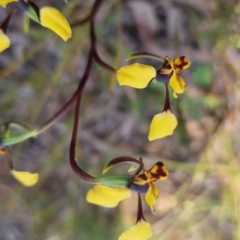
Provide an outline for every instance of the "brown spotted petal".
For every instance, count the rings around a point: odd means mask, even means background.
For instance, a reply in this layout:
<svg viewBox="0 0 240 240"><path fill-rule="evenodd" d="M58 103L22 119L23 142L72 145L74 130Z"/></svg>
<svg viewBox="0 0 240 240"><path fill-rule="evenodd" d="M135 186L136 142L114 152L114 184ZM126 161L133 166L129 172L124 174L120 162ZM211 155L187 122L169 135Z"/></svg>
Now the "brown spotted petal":
<svg viewBox="0 0 240 240"><path fill-rule="evenodd" d="M165 165L161 162L157 162L157 163L153 165L153 167L149 170L147 171L151 177L150 183L151 182L158 180L162 180L166 179L168 175L168 171Z"/></svg>
<svg viewBox="0 0 240 240"><path fill-rule="evenodd" d="M183 69L185 69L189 67L191 62L190 62L188 58L184 56L179 56L181 57L177 57L174 61L173 63L174 67L175 70L179 71Z"/></svg>

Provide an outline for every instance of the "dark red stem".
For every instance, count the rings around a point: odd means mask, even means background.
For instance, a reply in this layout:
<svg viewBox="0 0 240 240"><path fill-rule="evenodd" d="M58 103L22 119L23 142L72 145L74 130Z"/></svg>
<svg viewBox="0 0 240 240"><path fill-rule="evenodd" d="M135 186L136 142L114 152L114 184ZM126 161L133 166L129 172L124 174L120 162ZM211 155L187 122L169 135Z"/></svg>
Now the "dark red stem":
<svg viewBox="0 0 240 240"><path fill-rule="evenodd" d="M141 220L143 219L145 222L145 219L143 213L142 205L140 193L138 193L138 207L137 218L136 223L137 223Z"/></svg>
<svg viewBox="0 0 240 240"><path fill-rule="evenodd" d="M91 21L92 21L96 14L99 8L103 1L104 0L96 0L93 5L92 9L89 15L83 19L69 25L73 28L81 25L82 25Z"/></svg>
<svg viewBox="0 0 240 240"><path fill-rule="evenodd" d="M17 10L18 9L14 9L10 14L9 13L6 19L5 19L0 28L1 28L4 33L6 34L8 26L12 17Z"/></svg>
<svg viewBox="0 0 240 240"><path fill-rule="evenodd" d="M163 111L165 111L170 110L171 112L170 101L169 92L168 88L168 84L166 83L165 84L166 93L165 100Z"/></svg>

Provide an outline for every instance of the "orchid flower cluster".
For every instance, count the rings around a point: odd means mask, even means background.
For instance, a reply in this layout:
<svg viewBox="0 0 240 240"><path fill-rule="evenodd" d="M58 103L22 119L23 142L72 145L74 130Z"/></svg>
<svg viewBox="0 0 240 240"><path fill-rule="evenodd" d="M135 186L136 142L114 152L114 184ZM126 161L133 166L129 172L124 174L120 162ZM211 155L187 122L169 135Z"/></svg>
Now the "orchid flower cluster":
<svg viewBox="0 0 240 240"><path fill-rule="evenodd" d="M164 107L161 113L155 115L151 122L148 137L149 141L159 139L172 134L177 125L177 120L175 116L171 111L168 86L169 84L173 90L173 94L174 98L178 98L177 94L182 94L188 87L185 82L183 78L179 75L181 70L190 67L190 62L185 56L177 57L176 59L172 60L167 56L163 59L155 55L147 53L133 53L128 56L127 60L138 57L147 57L158 59L164 63L156 70L153 66L137 63L121 67L117 72L117 78L120 85L124 85L139 89L145 88L154 80L165 84L166 91L165 102Z"/></svg>
<svg viewBox="0 0 240 240"><path fill-rule="evenodd" d="M82 180L95 186L87 192L86 199L87 202L109 208L116 207L120 201L130 197L134 191L138 196L136 224L119 236L118 240L145 240L152 236L153 233L151 225L144 218L142 205L141 194L145 194L144 199L153 213L158 196L158 190L155 184L156 181L168 178L168 171L165 165L160 161L156 163L148 170L146 170L142 159L137 159L127 156L116 158L107 163L103 169L103 175L114 166L121 164L132 164L127 174L108 176L104 176L97 178L92 176L83 170L77 163L75 155L75 149L77 138L79 115L82 93L91 71L93 60L103 68L116 74L117 79L120 86L128 86L134 88L141 89L145 88L153 81L159 82L165 84L165 102L162 112L155 115L151 121L148 137L149 141L163 138L172 134L177 125L177 120L171 109L168 85L172 88L174 99L188 89L184 79L180 76L181 70L188 68L191 62L184 56L178 57L173 60L167 56L164 59L153 54L143 52L133 53L127 56L127 60L141 57L153 58L162 62L158 69L149 65L137 63L124 66L117 70L102 60L98 54L96 46L97 38L95 32L95 14L104 0L96 0L89 15L85 19L69 24L63 14L57 9L50 7L39 8L32 0L0 0L0 6L5 7L10 3L14 6L14 10L9 14L0 26L0 53L9 47L11 42L7 34L7 29L11 19L16 11L21 10L26 16L42 26L50 29L60 36L65 41L71 37L72 32L71 28L79 26L86 23L90 23L89 37L91 46L89 51L86 68L76 90L64 106L38 128L33 129L21 123L15 122L6 122L1 125L0 148L0 155L6 155L8 159L10 171L11 175L24 186L29 187L33 186L39 181L39 174L26 171L19 171L15 169L10 151L10 146L24 141L30 138L35 137L45 131L55 123L71 109L74 104L76 104L74 117L74 121L69 153L69 158L71 167L74 173ZM12 133L12 129L19 131L19 134Z"/></svg>
<svg viewBox="0 0 240 240"><path fill-rule="evenodd" d="M145 194L145 201L149 206L152 212L154 213L154 206L158 197L158 190L154 183L158 180L162 180L166 179L168 175L168 171L165 165L161 162L156 163L148 170L145 169L141 157L140 160L128 156L116 158L107 163L103 169L103 173L105 173L116 164L123 163L129 163L133 164L130 168L128 172L136 171L131 175L121 175L109 176L98 178L93 177L84 171L79 167L74 159L69 160L73 170L82 180L95 185L92 189L89 190L86 196L87 202L109 208L112 208L117 206L119 202L130 197L132 192L136 192L138 195L138 209L137 213L136 224L132 227L121 234L118 240L145 240L152 236L152 227L145 219L143 213L141 198L140 194Z"/></svg>

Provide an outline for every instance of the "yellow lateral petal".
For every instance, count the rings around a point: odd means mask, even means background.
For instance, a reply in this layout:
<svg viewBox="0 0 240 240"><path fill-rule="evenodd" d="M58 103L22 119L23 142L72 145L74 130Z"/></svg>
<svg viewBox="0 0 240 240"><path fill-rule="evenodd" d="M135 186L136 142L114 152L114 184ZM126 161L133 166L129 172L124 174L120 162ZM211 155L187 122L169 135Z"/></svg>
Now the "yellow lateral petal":
<svg viewBox="0 0 240 240"><path fill-rule="evenodd" d="M88 191L86 198L87 202L88 202L105 207L111 208L117 206L119 202L131 196L131 192L128 188L124 187L117 187L119 188L110 187L102 185L97 185Z"/></svg>
<svg viewBox="0 0 240 240"><path fill-rule="evenodd" d="M12 3L10 2L15 2L18 0L0 0L0 6L1 6L5 8L7 4Z"/></svg>
<svg viewBox="0 0 240 240"><path fill-rule="evenodd" d="M148 137L149 141L153 141L153 140L162 138L172 134L177 125L177 120L174 114L169 110L165 111L163 111L163 112L156 115L154 117L151 123Z"/></svg>
<svg viewBox="0 0 240 240"><path fill-rule="evenodd" d="M0 52L4 51L6 49L10 46L10 40L6 34L1 30L3 29L0 29Z"/></svg>
<svg viewBox="0 0 240 240"><path fill-rule="evenodd" d="M32 173L24 171L18 171L12 170L11 173L11 175L23 185L27 187L30 187L34 185L38 182L39 178L39 174L37 173Z"/></svg>
<svg viewBox="0 0 240 240"><path fill-rule="evenodd" d="M133 226L129 229L124 232L119 236L118 240L144 240L148 239L153 235L153 231L151 225L147 222L143 220L140 220L137 224Z"/></svg>
<svg viewBox="0 0 240 240"><path fill-rule="evenodd" d="M180 94L183 93L186 89L187 91L188 87L182 77L179 76L174 72L169 82L169 83L173 90L174 91L173 95L176 99L177 98L177 94Z"/></svg>
<svg viewBox="0 0 240 240"><path fill-rule="evenodd" d="M40 9L40 17L41 25L50 29L60 36L64 41L66 41L71 37L72 33L70 26L68 22L64 16L56 9L51 7L44 7Z"/></svg>
<svg viewBox="0 0 240 240"><path fill-rule="evenodd" d="M137 63L133 63L135 64L128 65L120 68L117 72L117 79L119 83L120 86L124 85L129 86L135 88L141 89L147 87L147 86L153 77L154 78L156 75L156 71L154 67L147 65Z"/></svg>
<svg viewBox="0 0 240 240"><path fill-rule="evenodd" d="M145 200L150 207L153 213L155 213L154 210L154 208L153 208L156 202L156 200L158 197L158 190L156 186L155 185L150 183L150 186L146 194L145 195Z"/></svg>

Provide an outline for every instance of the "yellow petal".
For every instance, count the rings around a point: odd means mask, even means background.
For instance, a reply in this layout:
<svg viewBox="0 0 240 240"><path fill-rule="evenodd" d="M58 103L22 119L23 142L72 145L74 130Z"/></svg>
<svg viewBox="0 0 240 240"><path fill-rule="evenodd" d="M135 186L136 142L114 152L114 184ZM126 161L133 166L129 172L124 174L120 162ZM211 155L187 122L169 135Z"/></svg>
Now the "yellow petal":
<svg viewBox="0 0 240 240"><path fill-rule="evenodd" d="M153 231L151 225L147 222L143 220L140 220L137 224L133 226L129 229L122 233L118 239L119 240L144 240L148 239L153 235Z"/></svg>
<svg viewBox="0 0 240 240"><path fill-rule="evenodd" d="M147 86L153 77L154 78L156 75L156 71L154 67L147 65L136 63L134 64L128 65L121 68L117 71L117 78L120 86L125 85L135 88L141 89L147 87Z"/></svg>
<svg viewBox="0 0 240 240"><path fill-rule="evenodd" d="M150 186L146 194L145 195L145 200L150 207L153 213L155 213L154 210L154 208L153 208L156 202L156 200L158 197L158 191L157 187L153 184L150 184Z"/></svg>
<svg viewBox="0 0 240 240"><path fill-rule="evenodd" d="M169 83L173 90L174 91L173 95L176 99L177 98L177 94L179 94L183 93L186 89L187 91L188 87L182 77L179 76L174 72L171 78Z"/></svg>
<svg viewBox="0 0 240 240"><path fill-rule="evenodd" d="M15 2L18 0L0 0L0 6L1 6L5 8L7 4L12 3L10 2Z"/></svg>
<svg viewBox="0 0 240 240"><path fill-rule="evenodd" d="M51 7L44 7L40 9L40 17L41 25L50 29L60 36L64 41L66 41L71 37L72 33L70 26L68 22L64 16L56 9Z"/></svg>
<svg viewBox="0 0 240 240"><path fill-rule="evenodd" d="M37 173L32 173L24 171L18 171L12 170L11 173L11 175L23 185L27 187L30 187L34 185L38 182L39 178L39 174Z"/></svg>
<svg viewBox="0 0 240 240"><path fill-rule="evenodd" d="M10 46L10 40L6 34L1 30L3 29L0 29L0 52L4 51L6 49Z"/></svg>
<svg viewBox="0 0 240 240"><path fill-rule="evenodd" d="M124 187L117 187L119 188L110 187L102 185L97 185L88 191L86 198L87 202L88 202L99 205L105 207L111 208L117 206L119 202L131 196L131 192L128 188Z"/></svg>
<svg viewBox="0 0 240 240"><path fill-rule="evenodd" d="M165 111L163 111L163 112L156 115L154 117L151 123L148 137L149 141L162 138L169 135L173 134L173 132L177 125L177 120L174 114L169 110Z"/></svg>

